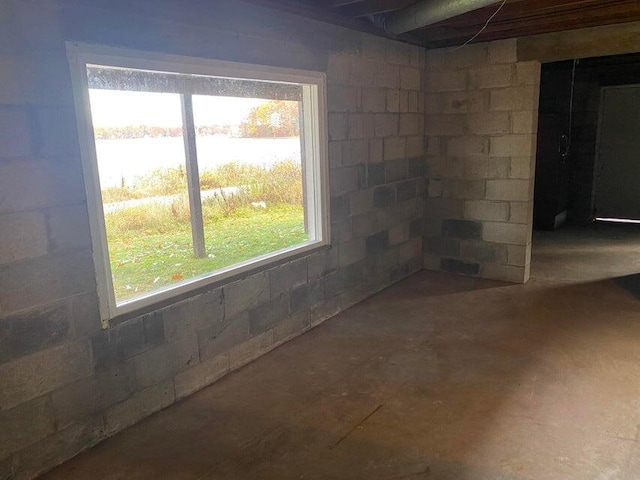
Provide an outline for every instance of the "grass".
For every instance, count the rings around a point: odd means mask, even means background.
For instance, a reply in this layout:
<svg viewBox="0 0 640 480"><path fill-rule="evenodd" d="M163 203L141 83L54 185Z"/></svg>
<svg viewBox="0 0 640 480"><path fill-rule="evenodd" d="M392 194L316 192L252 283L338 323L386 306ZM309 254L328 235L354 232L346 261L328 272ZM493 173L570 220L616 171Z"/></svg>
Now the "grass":
<svg viewBox="0 0 640 480"><path fill-rule="evenodd" d="M163 198L106 213L105 218L110 257L116 298L120 301L266 254L302 243L308 240L304 227L304 214L302 204L302 177L300 165L293 162L281 162L268 169L258 166L230 164L200 174L201 191L231 186L240 186L234 194L218 193L203 200L202 205L207 258L196 258L193 253L189 203L185 188L184 172L179 169L158 170L136 180L135 187L120 187L103 190L104 204L121 201L157 197Z"/></svg>
<svg viewBox="0 0 640 480"><path fill-rule="evenodd" d="M219 221L205 225L205 238L207 258L194 258L191 233L187 225L162 232L151 231L142 235L115 236L109 235L109 247L116 298L120 301L190 278L241 262L262 255L305 242L308 238L304 228L304 217L302 206L279 205L265 210L244 211L241 215L226 217Z"/></svg>

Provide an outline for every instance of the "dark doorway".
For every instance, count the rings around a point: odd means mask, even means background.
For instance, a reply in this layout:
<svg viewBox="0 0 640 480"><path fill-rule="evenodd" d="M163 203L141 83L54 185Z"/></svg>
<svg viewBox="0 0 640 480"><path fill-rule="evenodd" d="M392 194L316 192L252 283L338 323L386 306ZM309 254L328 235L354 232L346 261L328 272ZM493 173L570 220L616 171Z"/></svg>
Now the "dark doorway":
<svg viewBox="0 0 640 480"><path fill-rule="evenodd" d="M618 153L622 151L632 152L636 143L640 145L640 133L630 121L637 117L640 124L640 104L633 99L621 99L619 94L605 93L614 87L640 84L640 54L571 60L542 65L534 205L534 230L553 230L566 223L585 224L603 216L621 218L640 218L640 188L634 188L640 167L640 158L634 163L631 154L623 161ZM607 105L610 125L615 133L604 138L604 144L599 142L599 129L603 103ZM630 207L629 197L637 198L638 209ZM631 182L629 188L620 188L624 182ZM636 99L640 103L640 88ZM605 102L606 97L611 97L610 102Z"/></svg>

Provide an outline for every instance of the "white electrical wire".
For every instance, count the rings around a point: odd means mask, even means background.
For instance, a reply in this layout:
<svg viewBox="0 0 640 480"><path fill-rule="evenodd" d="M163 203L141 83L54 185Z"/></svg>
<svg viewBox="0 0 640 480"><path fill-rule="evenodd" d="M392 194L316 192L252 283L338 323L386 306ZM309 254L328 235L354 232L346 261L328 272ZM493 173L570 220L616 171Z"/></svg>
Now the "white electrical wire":
<svg viewBox="0 0 640 480"><path fill-rule="evenodd" d="M489 18L480 30L463 44L451 50L452 52L462 48L469 44L474 40L488 27L490 23L495 17L502 9L508 0L503 0L501 4L498 8Z"/></svg>

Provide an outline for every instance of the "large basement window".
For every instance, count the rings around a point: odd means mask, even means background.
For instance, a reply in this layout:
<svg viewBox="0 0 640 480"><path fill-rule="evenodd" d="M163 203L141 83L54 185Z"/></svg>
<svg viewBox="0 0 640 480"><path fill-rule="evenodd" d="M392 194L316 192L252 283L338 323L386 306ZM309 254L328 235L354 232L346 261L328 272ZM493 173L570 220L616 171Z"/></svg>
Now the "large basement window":
<svg viewBox="0 0 640 480"><path fill-rule="evenodd" d="M106 320L196 288L306 252L328 243L326 172L326 142L325 79L322 73L291 70L71 44L68 48L73 78L102 319Z"/></svg>

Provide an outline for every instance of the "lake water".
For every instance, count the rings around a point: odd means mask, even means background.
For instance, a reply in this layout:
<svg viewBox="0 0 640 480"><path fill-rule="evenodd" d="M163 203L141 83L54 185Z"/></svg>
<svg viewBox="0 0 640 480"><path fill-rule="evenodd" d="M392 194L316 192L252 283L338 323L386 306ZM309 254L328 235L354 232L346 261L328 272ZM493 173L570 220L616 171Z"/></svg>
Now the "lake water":
<svg viewBox="0 0 640 480"><path fill-rule="evenodd" d="M185 165L184 143L182 137L163 137L159 138L149 138L106 140L96 140L96 145L101 187L121 186L123 180L129 186L136 177L143 176L158 168L175 168ZM281 161L288 160L300 162L300 138L262 138L258 139L234 138L221 135L197 137L198 161L200 171L212 169L224 164L233 162L269 166Z"/></svg>

